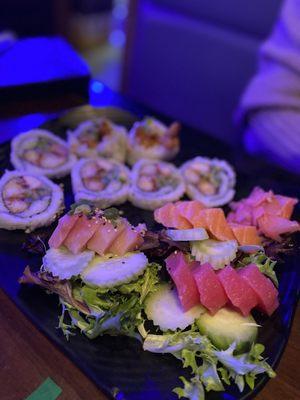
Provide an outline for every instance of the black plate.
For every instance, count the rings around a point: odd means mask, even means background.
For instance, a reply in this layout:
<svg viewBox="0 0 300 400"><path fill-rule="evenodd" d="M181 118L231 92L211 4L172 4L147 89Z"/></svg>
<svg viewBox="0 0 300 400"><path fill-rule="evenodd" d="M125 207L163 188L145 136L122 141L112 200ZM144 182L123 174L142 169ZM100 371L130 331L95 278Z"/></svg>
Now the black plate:
<svg viewBox="0 0 300 400"><path fill-rule="evenodd" d="M160 355L142 351L140 343L130 338L104 336L91 341L79 334L66 341L61 332L57 329L59 308L57 296L47 294L37 287L20 287L17 280L27 264L38 266L40 262L39 257L30 255L21 249L26 235L19 231L12 232L0 230L0 263L2 271L0 281L1 286L17 305L33 322L41 330L83 370L108 396L112 396L115 387L121 391L117 399L138 400L166 400L177 399L171 389L181 384L177 377L189 374L181 368L181 363L169 355ZM230 148L218 141L200 134L184 127L182 137L182 149L175 162L177 164L196 155L215 156L225 158L232 163L238 172L237 198L248 195L253 186L259 185L267 189L272 188L276 192L293 196L297 194L297 178L262 162L248 157L239 149ZM287 341L297 300L299 281L297 269L297 256L285 257L285 264L277 268L280 285L280 308L269 318L258 315L258 322L264 326L260 330L259 341L266 345L266 354L272 366L276 367ZM123 124L129 128L136 119L134 115L117 108L95 108L84 106L75 109L54 120L48 122L43 126L63 136L67 128L73 128L81 121L96 116L105 115L117 123ZM250 399L260 390L267 381L267 377L263 375L258 378L254 391L246 389L241 395L235 387L228 387L224 393L208 393L206 398L210 400L217 399ZM136 208L126 203L122 208L130 221L136 223L145 221L150 229L155 226L151 212L145 211ZM0 161L1 171L9 167L9 142L0 146ZM66 206L68 207L73 201L69 177L63 180L65 186Z"/></svg>

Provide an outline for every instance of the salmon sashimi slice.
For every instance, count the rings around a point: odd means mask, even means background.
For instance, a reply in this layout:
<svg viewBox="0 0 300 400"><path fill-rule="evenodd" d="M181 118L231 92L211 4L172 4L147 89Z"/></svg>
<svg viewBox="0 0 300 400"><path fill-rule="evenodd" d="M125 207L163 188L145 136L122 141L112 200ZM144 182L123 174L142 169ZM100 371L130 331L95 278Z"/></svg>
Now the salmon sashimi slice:
<svg viewBox="0 0 300 400"><path fill-rule="evenodd" d="M280 235L284 233L291 233L299 230L299 224L295 221L290 221L294 208L298 201L296 198L292 198L280 195L276 195L271 191L265 191L262 189L258 187L254 188L249 197L230 204L232 210L227 217L228 222L233 223L256 226L263 235L277 241L280 240Z"/></svg>
<svg viewBox="0 0 300 400"><path fill-rule="evenodd" d="M80 215L76 214L72 215L66 214L61 218L59 219L57 227L56 227L51 236L48 243L49 243L49 247L54 248L58 248L61 246L76 223Z"/></svg>
<svg viewBox="0 0 300 400"><path fill-rule="evenodd" d="M250 195L246 200L248 205L249 205L252 207L256 207L266 202L271 202L273 198L274 194L271 190L267 192L263 190L263 189L259 187L255 187L252 191Z"/></svg>
<svg viewBox="0 0 300 400"><path fill-rule="evenodd" d="M211 265L208 263L203 264L197 263L199 265L193 269L193 274L199 293L200 299L200 303L209 310L211 314L214 314L228 302L228 298L218 278Z"/></svg>
<svg viewBox="0 0 300 400"><path fill-rule="evenodd" d="M85 248L87 243L97 230L100 222L98 217L87 218L85 215L81 215L78 219L66 238L62 244L67 247L73 254L77 254Z"/></svg>
<svg viewBox="0 0 300 400"><path fill-rule="evenodd" d="M249 284L244 280L242 278L231 266L227 266L218 273L218 277L229 299L233 306L239 309L244 316L248 316L251 310L258 304L258 300L256 294Z"/></svg>
<svg viewBox="0 0 300 400"><path fill-rule="evenodd" d="M175 251L165 260L167 269L172 279L176 286L178 294L179 300L184 310L187 311L199 303L199 293L193 276L192 269L198 263L194 262L189 263L186 257L182 252Z"/></svg>
<svg viewBox="0 0 300 400"><path fill-rule="evenodd" d="M250 285L256 294L258 299L258 308L270 316L279 306L278 295L278 291L270 280L259 271L258 267L254 264L250 264L245 267L239 270L238 271L239 275Z"/></svg>
<svg viewBox="0 0 300 400"><path fill-rule="evenodd" d="M258 219L258 226L260 231L266 236L276 241L280 241L281 239L280 235L287 233L291 233L295 232L300 231L300 224L296 221L291 221L285 218L275 216L267 214Z"/></svg>
<svg viewBox="0 0 300 400"><path fill-rule="evenodd" d="M229 205L234 211L230 212L227 216L227 221L239 224L248 225L253 225L253 223L252 208L248 205L243 202L233 202Z"/></svg>
<svg viewBox="0 0 300 400"><path fill-rule="evenodd" d="M254 226L244 225L233 223L229 223L229 225L239 245L243 246L246 245L261 245L261 238L260 238L256 227Z"/></svg>
<svg viewBox="0 0 300 400"><path fill-rule="evenodd" d="M295 198L285 197L287 196L275 195L276 199L280 205L280 214L277 215L280 216L280 217L290 219L291 217L295 206L298 202L299 201Z"/></svg>
<svg viewBox="0 0 300 400"><path fill-rule="evenodd" d="M139 228L135 228L126 221L124 225L125 229L121 233L113 242L107 251L107 252L118 256L124 256L127 252L134 251L138 250L141 245L144 241L141 233Z"/></svg>
<svg viewBox="0 0 300 400"><path fill-rule="evenodd" d="M99 221L99 225L96 231L87 243L87 248L94 251L101 256L108 252L108 249L124 230L125 226L123 219L122 219L114 226L110 221L104 218Z"/></svg>
<svg viewBox="0 0 300 400"><path fill-rule="evenodd" d="M156 222L160 223L166 227L172 228L183 229L188 229L192 228L192 224L183 216L179 213L176 207L173 203L168 203L163 206L159 208L154 211L154 218Z"/></svg>
<svg viewBox="0 0 300 400"><path fill-rule="evenodd" d="M176 208L176 209L182 217L186 218L188 221L192 221L195 215L199 214L202 209L206 208L201 202L196 200L191 200L193 201L179 201L174 204Z"/></svg>
<svg viewBox="0 0 300 400"><path fill-rule="evenodd" d="M192 222L194 227L197 228L201 227L204 228L215 238L222 241L231 240L235 239L234 235L231 229L226 220L224 212L221 208L212 208L206 209L201 210L199 214L193 217Z"/></svg>

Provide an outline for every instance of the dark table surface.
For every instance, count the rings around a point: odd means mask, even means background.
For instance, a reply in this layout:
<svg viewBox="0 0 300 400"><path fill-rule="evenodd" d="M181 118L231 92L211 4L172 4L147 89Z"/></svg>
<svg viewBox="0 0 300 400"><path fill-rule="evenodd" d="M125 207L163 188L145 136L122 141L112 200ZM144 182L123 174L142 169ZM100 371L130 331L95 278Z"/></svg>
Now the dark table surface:
<svg viewBox="0 0 300 400"><path fill-rule="evenodd" d="M0 312L0 400L21 400L27 396L49 376L61 387L63 391L59 398L67 400L106 399L96 386L31 323L17 308L4 292L0 290L0 299L1 303ZM25 104L18 102L0 110L0 142L7 140L22 130L30 129L44 122L49 118L53 117L60 111L81 104L83 100L78 97L70 98L62 97L55 102L43 100ZM256 398L260 400L295 400L300 398L300 311L298 307L295 317L290 337L286 348L277 370L277 378L269 382ZM91 86L90 99L93 106L113 105L128 109L138 114L142 114L144 110L111 91L98 82L93 82ZM289 175L286 189L292 193L298 181L297 177ZM274 174L279 180L286 175L274 167ZM224 145L226 152L235 151ZM260 166L255 163L253 173ZM214 148L214 139L209 147Z"/></svg>

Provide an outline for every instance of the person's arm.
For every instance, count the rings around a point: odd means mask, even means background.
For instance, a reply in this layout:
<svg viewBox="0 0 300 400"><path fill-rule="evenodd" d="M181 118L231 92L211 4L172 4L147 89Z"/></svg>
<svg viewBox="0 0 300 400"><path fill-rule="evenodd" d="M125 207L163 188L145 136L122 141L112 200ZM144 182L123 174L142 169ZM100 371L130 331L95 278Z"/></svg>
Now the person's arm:
<svg viewBox="0 0 300 400"><path fill-rule="evenodd" d="M300 172L300 0L287 0L284 4L279 18L271 35L261 47L259 69L257 75L253 78L242 97L239 111L240 117L245 127L244 142L247 149L253 153L259 153L271 159L282 166L295 172Z"/></svg>

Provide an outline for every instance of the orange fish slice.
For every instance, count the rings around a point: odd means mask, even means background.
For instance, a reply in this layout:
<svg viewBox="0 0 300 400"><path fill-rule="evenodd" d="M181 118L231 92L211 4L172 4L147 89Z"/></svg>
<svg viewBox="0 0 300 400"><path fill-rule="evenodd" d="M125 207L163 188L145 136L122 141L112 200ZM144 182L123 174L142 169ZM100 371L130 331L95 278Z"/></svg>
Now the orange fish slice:
<svg viewBox="0 0 300 400"><path fill-rule="evenodd" d="M191 221L195 215L198 215L202 209L206 208L200 201L194 200L192 201L179 201L174 204L174 205L176 209L182 217L186 218L189 221Z"/></svg>
<svg viewBox="0 0 300 400"><path fill-rule="evenodd" d="M58 224L56 228L53 232L48 242L49 243L49 247L54 248L59 248L67 237L71 230L73 228L79 217L78 213L74 215L65 214L62 218L59 219Z"/></svg>
<svg viewBox="0 0 300 400"><path fill-rule="evenodd" d="M139 230L131 225L126 221L125 224L125 228L109 248L107 252L117 256L124 256L127 252L137 250L143 242L142 236Z"/></svg>
<svg viewBox="0 0 300 400"><path fill-rule="evenodd" d="M199 214L194 216L191 221L196 229L197 228L201 227L205 229L215 238L222 241L230 240L234 240L235 237L231 229L226 220L224 212L221 208L211 208L209 209L205 209L201 210Z"/></svg>
<svg viewBox="0 0 300 400"><path fill-rule="evenodd" d="M173 203L168 203L162 207L159 208L154 211L154 219L166 227L181 229L189 229L193 227L191 223L183 216L179 213L176 207Z"/></svg>
<svg viewBox="0 0 300 400"><path fill-rule="evenodd" d="M85 215L81 215L78 219L70 232L65 240L64 239L63 245L67 247L73 254L77 254L84 249L86 245L89 240L95 233L99 226L99 218L95 217L89 219Z"/></svg>
<svg viewBox="0 0 300 400"><path fill-rule="evenodd" d="M258 234L257 230L255 226L244 225L233 223L229 223L229 225L239 245L243 246L246 245L261 245L261 239Z"/></svg>
<svg viewBox="0 0 300 400"><path fill-rule="evenodd" d="M101 256L108 252L109 247L116 241L119 236L125 229L125 225L122 219L115 227L108 219L103 219L99 221L99 227L88 242L87 244L87 248L94 251Z"/></svg>
<svg viewBox="0 0 300 400"><path fill-rule="evenodd" d="M260 231L266 236L277 241L281 241L280 235L286 233L291 233L295 232L300 231L300 224L296 221L291 221L285 218L275 216L267 214L258 219L258 226Z"/></svg>

